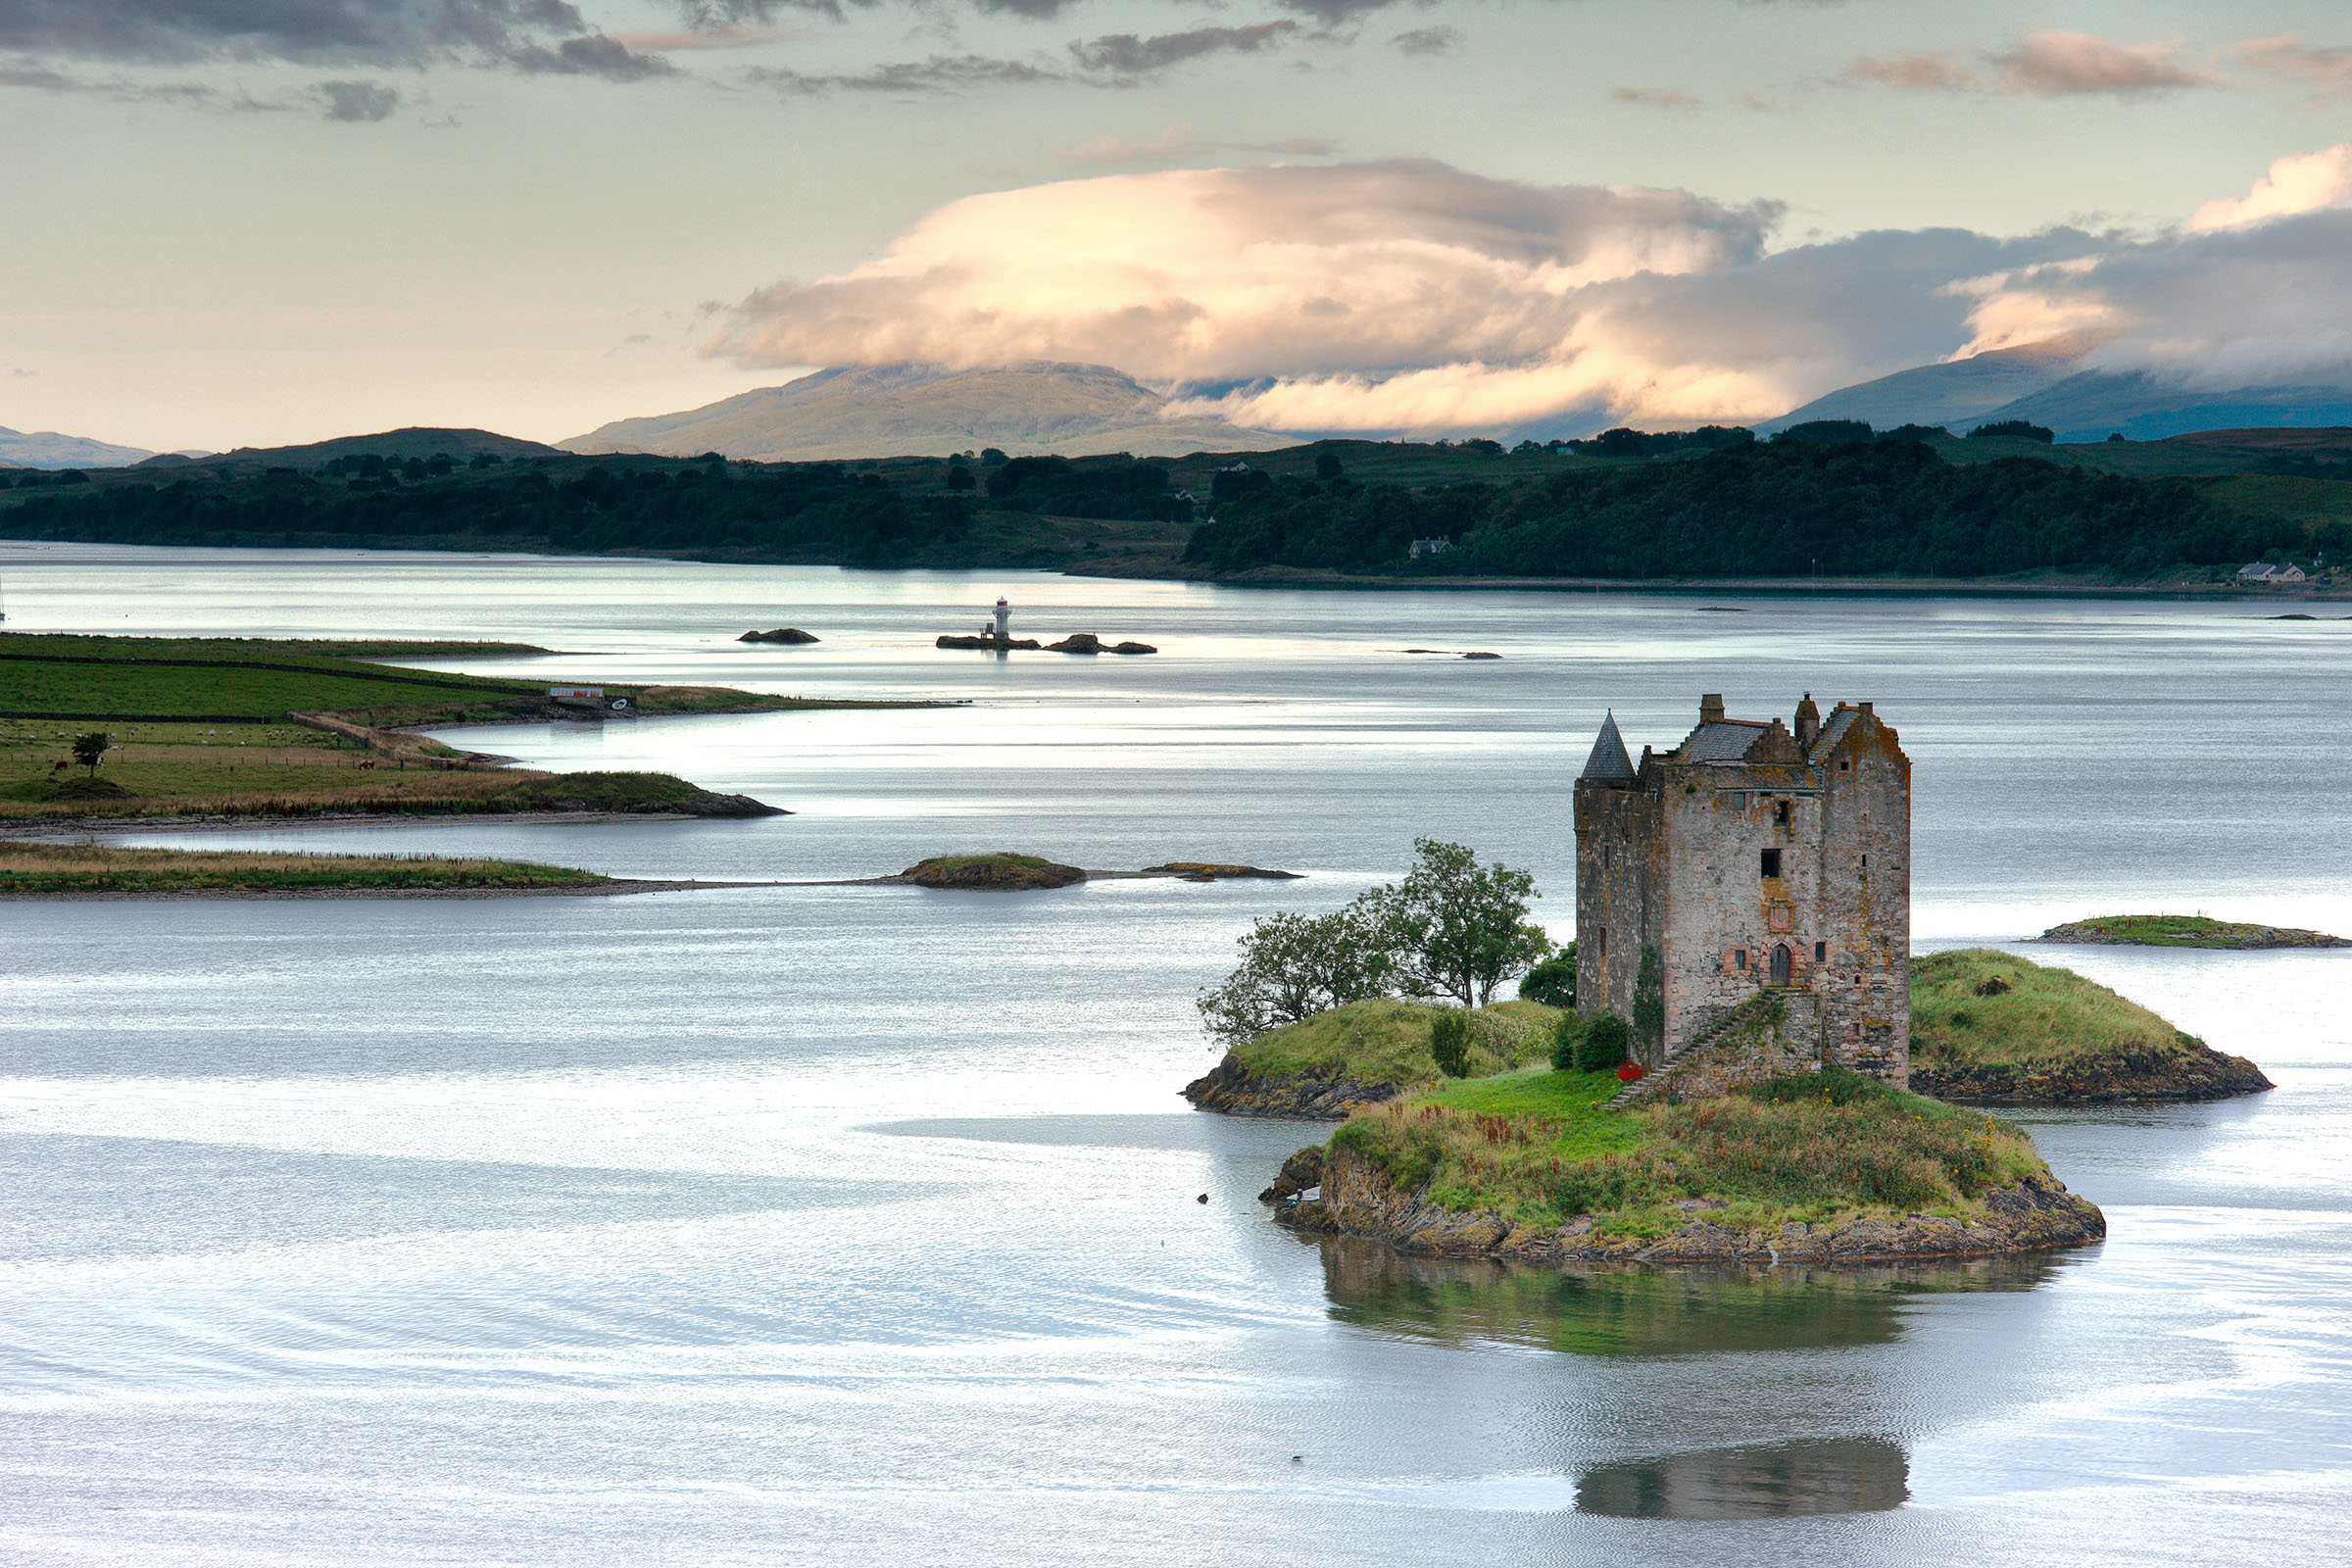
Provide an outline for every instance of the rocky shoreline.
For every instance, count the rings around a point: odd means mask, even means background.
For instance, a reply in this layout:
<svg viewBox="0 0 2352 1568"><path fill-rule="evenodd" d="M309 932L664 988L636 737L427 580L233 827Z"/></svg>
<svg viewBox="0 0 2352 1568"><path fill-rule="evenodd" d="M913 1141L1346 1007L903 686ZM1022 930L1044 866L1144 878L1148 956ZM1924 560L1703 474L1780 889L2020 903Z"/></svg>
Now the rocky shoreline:
<svg viewBox="0 0 2352 1568"><path fill-rule="evenodd" d="M1740 1230L1705 1217L1727 1208L1720 1200L1690 1200L1677 1203L1690 1221L1661 1238L1600 1237L1589 1216L1545 1233L1518 1228L1492 1212L1463 1212L1432 1205L1425 1192L1401 1193L1368 1162L1343 1152L1308 1163L1302 1150L1263 1197L1277 1203L1277 1221L1302 1234L1361 1237L1381 1241L1408 1255L1477 1258L1553 1266L1604 1264L1692 1264L1775 1266L1785 1263L1838 1264L1991 1256L2079 1246L2104 1239L2107 1227L2100 1209L2054 1179L2032 1179L1986 1195L1982 1211L1968 1216L1862 1216L1812 1224L1792 1220L1770 1232ZM1289 1203L1285 1184L1300 1196ZM1318 1185L1298 1186L1310 1173Z"/></svg>
<svg viewBox="0 0 2352 1568"><path fill-rule="evenodd" d="M2250 1058L2228 1055L2201 1044L2188 1054L2131 1052L2058 1070L2022 1071L2002 1065L1942 1072L1914 1063L1909 1079L1912 1092L1945 1102L2004 1105L2059 1105L2216 1100L2274 1089L2274 1084Z"/></svg>
<svg viewBox="0 0 2352 1568"><path fill-rule="evenodd" d="M1197 1108L1235 1115L1283 1118L1342 1120L1359 1108L1394 1099L1405 1085L1361 1082L1344 1077L1321 1078L1305 1075L1256 1077L1230 1050L1210 1073L1188 1083L1182 1093Z"/></svg>

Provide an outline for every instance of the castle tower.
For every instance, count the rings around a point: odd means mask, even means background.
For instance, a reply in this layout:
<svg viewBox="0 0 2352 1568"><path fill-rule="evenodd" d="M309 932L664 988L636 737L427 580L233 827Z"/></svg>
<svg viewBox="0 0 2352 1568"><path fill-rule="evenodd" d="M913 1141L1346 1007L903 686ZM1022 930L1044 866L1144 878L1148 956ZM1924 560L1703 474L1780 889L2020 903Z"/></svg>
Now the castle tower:
<svg viewBox="0 0 2352 1568"><path fill-rule="evenodd" d="M1825 720L1808 694L1795 710L1794 724L1729 718L1719 695L1701 701L1700 721L1674 750L1633 761L1609 714L1575 785L1579 1010L1614 1012L1629 1019L1646 1065L1667 1066L1743 1005L1770 992L1788 1054L1907 1083L1911 763L1870 704L1838 704Z"/></svg>

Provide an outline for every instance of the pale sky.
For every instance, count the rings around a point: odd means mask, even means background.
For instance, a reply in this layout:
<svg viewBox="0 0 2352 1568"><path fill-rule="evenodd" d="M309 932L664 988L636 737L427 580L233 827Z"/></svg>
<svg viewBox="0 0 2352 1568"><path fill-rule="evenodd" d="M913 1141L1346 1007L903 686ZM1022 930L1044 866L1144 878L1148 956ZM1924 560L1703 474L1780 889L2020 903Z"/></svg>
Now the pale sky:
<svg viewBox="0 0 2352 1568"><path fill-rule="evenodd" d="M1373 427L1601 406L1657 423L1770 415L1843 382L1978 348L2079 329L2113 338L2126 361L2311 375L2352 359L2352 17L2341 5L1745 1L1012 0L796 6L764 0L0 0L0 424L163 449L276 444L411 424L477 425L545 440L773 383L821 359L1097 358L1261 422Z"/></svg>

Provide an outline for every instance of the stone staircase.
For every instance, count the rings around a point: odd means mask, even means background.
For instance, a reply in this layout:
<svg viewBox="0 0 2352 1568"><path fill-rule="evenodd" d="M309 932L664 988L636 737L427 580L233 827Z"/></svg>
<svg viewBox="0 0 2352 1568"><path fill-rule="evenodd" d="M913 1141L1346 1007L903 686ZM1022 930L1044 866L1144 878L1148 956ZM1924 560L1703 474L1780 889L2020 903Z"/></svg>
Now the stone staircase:
<svg viewBox="0 0 2352 1568"><path fill-rule="evenodd" d="M1607 1103L1623 1109L1666 1098L1696 1099L1722 1095L1735 1088L1788 1073L1818 1070L1824 1060L1818 1002L1812 992L1790 989L1766 989L1726 1014L1660 1068L1628 1085Z"/></svg>

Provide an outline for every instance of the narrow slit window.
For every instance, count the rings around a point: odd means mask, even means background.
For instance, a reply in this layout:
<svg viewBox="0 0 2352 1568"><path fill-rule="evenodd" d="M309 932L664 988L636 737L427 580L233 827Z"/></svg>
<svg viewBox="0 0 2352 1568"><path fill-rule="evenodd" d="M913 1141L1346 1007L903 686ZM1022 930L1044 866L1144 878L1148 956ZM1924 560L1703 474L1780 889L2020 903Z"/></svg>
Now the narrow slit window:
<svg viewBox="0 0 2352 1568"><path fill-rule="evenodd" d="M1817 941L1813 946L1813 962L1820 963L1826 961L1826 942Z"/></svg>
<svg viewBox="0 0 2352 1568"><path fill-rule="evenodd" d="M1777 848L1766 848L1761 851L1761 877L1768 879L1779 878L1782 874L1782 851Z"/></svg>
<svg viewBox="0 0 2352 1568"><path fill-rule="evenodd" d="M1778 825L1787 826L1791 822L1791 803L1786 800L1782 800L1775 803L1775 817Z"/></svg>

